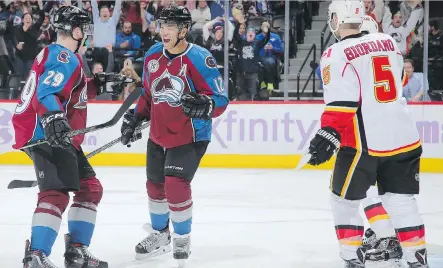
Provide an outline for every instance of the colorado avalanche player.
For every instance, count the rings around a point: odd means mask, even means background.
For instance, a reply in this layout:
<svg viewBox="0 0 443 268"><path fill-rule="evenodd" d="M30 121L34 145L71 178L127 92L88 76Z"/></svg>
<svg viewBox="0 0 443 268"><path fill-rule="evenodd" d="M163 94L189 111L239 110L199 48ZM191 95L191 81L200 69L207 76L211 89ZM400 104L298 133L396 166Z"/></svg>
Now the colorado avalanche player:
<svg viewBox="0 0 443 268"><path fill-rule="evenodd" d="M102 198L102 187L80 146L84 136L79 135L70 140L65 134L72 129L86 128L87 104L87 91L94 92L96 84L87 81L82 69L81 57L75 54L91 22L88 14L75 6L64 6L57 11L54 18L54 25L58 33L57 42L46 47L36 57L19 100L12 120L15 131L15 150L35 141L45 139L48 143L23 149L33 160L39 188L37 207L33 213L31 241L26 240L26 252L23 262L25 268L57 268L48 257L58 234L63 214L69 203L69 192L75 192L74 199L68 214L68 224L69 234L65 234L66 250L64 255L66 268L106 268L109 264L94 257L88 250L94 230L97 206Z"/></svg>
<svg viewBox="0 0 443 268"><path fill-rule="evenodd" d="M123 145L141 137L134 134L134 129L144 121L151 121L150 135L147 147L147 179L146 186L149 199L149 207L152 229L149 236L136 245L136 259L142 259L158 255L170 251L171 234L169 228L169 219L174 229L173 238L173 255L181 267L190 254L190 240L193 202L191 196L191 182L210 141L211 133L211 119L222 114L229 102L223 86L223 81L214 58L206 49L187 42L186 37L191 26L191 16L187 8L172 6L163 10L159 15L160 34L163 41L155 45L145 54L143 81L145 91L134 110L126 114L121 128Z"/></svg>

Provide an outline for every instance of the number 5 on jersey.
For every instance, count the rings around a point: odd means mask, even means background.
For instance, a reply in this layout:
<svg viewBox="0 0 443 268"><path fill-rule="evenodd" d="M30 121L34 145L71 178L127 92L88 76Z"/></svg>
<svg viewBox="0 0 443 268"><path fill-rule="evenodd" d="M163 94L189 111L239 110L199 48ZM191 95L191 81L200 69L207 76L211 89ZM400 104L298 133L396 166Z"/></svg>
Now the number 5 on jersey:
<svg viewBox="0 0 443 268"><path fill-rule="evenodd" d="M374 81L374 92L376 100L381 103L393 102L393 101L397 100L397 95L398 93L394 76L391 70L391 65L388 56L374 56L371 58L372 62Z"/></svg>

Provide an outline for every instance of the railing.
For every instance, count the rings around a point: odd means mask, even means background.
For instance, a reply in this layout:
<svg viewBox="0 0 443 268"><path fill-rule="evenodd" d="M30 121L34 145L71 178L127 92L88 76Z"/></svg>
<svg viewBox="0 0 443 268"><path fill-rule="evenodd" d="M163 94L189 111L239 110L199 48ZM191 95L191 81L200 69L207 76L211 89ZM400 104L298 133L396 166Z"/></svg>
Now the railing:
<svg viewBox="0 0 443 268"><path fill-rule="evenodd" d="M321 43L320 41L321 48L321 52L322 54L325 49L326 44L328 44L332 36L332 32L329 32L329 34L326 39L326 41L324 40L326 31L327 31L328 25L328 23L327 22L322 30L321 35Z"/></svg>
<svg viewBox="0 0 443 268"><path fill-rule="evenodd" d="M308 53L303 62L297 75L297 100L300 100L300 94L302 94L303 94L306 88L308 83L312 76L313 86L313 95L315 95L315 69L312 70L301 91L301 93L300 92L300 76L302 71L305 66L308 59L312 52L313 52L313 60L316 61L316 45L314 44L313 43Z"/></svg>

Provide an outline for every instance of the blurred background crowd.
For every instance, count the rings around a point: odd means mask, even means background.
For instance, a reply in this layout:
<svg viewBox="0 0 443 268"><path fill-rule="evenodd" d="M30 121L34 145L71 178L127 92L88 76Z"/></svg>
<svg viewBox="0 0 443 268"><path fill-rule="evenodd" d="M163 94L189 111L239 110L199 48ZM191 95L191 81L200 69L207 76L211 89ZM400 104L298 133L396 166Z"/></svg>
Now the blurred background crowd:
<svg viewBox="0 0 443 268"><path fill-rule="evenodd" d="M155 19L161 9L173 3L187 7L191 13L193 24L187 40L208 49L216 59L220 71L225 78L230 100L255 101L299 99L313 100L322 98L322 88L318 65L321 54L329 45L335 42L326 23L328 1L306 1L236 0L232 1L212 0L152 0L130 1L78 0L32 1L10 0L0 2L0 99L14 99L18 97L35 57L43 47L55 41L56 35L52 23L54 13L61 5L75 5L89 12L93 20L93 33L79 51L83 59L83 65L86 75L90 77L97 72L120 72L137 80L141 79L143 54L155 43L161 41ZM441 101L443 88L443 18L443 6L441 1L431 1L429 10L425 10L422 0L364 0L365 12L377 21L380 31L392 35L398 44L405 58L405 70L410 78L402 94L410 101ZM118 99L123 99L135 88L135 84L130 84ZM112 100L117 99L109 95L101 95L97 99ZM427 13L430 17L428 25L424 25L424 18ZM429 69L423 74L424 58ZM270 29L270 37L263 33L265 28Z"/></svg>

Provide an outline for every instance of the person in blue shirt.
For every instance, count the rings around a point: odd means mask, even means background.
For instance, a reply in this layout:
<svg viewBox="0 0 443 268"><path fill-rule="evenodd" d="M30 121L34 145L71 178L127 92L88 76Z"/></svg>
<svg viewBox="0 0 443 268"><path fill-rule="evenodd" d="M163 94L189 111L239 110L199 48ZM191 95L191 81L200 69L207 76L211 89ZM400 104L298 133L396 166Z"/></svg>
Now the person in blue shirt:
<svg viewBox="0 0 443 268"><path fill-rule="evenodd" d="M283 43L279 35L275 33L271 32L269 40L264 47L260 49L259 54L260 57L265 69L262 85L261 84L261 88L266 88L271 92L274 88L273 84L277 75L277 63L278 57L283 54ZM271 29L269 20L264 20L261 24L261 33L263 30L265 28ZM256 40L261 40L265 38L265 35L259 34L256 36Z"/></svg>
<svg viewBox="0 0 443 268"><path fill-rule="evenodd" d="M121 53L120 54L129 56L133 55L137 52L133 51L130 51L130 49L139 49L141 46L141 38L136 34L132 32L132 26L131 22L126 21L123 25L123 29L122 32L118 33L116 37L116 47L124 50L119 52Z"/></svg>

